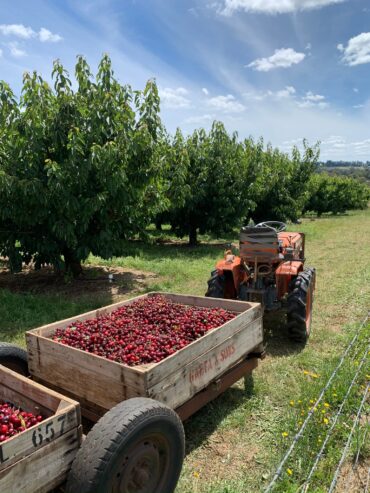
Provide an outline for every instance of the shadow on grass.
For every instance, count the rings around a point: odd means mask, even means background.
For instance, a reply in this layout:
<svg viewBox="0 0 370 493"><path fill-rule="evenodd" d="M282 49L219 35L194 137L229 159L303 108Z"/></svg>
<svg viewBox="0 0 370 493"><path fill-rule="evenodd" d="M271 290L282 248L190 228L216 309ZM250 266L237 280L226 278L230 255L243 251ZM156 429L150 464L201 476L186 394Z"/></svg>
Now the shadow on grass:
<svg viewBox="0 0 370 493"><path fill-rule="evenodd" d="M290 338L286 324L285 314L281 312L275 313L268 313L264 315L264 338L265 348L267 356L278 357L286 356L300 353L305 348L305 344L295 342Z"/></svg>
<svg viewBox="0 0 370 493"><path fill-rule="evenodd" d="M186 243L182 243L177 241L170 241L162 243L156 243L146 242L138 240L134 240L126 243L123 247L120 256L123 257L139 257L150 262L152 261L172 259L201 259L206 256L215 255L215 249L219 249L222 257L225 248L229 245L229 242L211 243L200 243L195 246L191 246ZM115 258L111 261L104 261L101 263L115 263Z"/></svg>
<svg viewBox="0 0 370 493"><path fill-rule="evenodd" d="M226 416L247 402L254 394L251 377L248 377L243 388L231 387L221 395L209 403L188 419L184 424L186 439L186 454L188 454L206 443L208 438L219 426Z"/></svg>
<svg viewBox="0 0 370 493"><path fill-rule="evenodd" d="M15 293L1 288L0 293L0 341L13 342L20 344L24 344L24 331L70 317L92 310L111 303L111 298L108 296L99 296L99 298L90 296L83 296L72 301L67 299L62 295L46 295L26 293Z"/></svg>

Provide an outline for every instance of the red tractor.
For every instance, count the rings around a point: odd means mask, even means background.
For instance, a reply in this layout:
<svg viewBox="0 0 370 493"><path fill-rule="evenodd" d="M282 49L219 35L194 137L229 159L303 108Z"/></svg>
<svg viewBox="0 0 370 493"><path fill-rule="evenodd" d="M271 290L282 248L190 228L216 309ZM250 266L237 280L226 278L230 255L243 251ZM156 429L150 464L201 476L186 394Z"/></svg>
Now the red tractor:
<svg viewBox="0 0 370 493"><path fill-rule="evenodd" d="M287 232L285 223L275 221L266 221L251 227L242 227L240 234L239 256L233 254L231 250L226 250L224 259L219 261L208 282L207 297L237 299L262 303L266 312L281 309L286 309L289 334L293 340L305 343L309 337L311 325L313 296L315 287L315 269L304 266L305 235L303 233Z"/></svg>

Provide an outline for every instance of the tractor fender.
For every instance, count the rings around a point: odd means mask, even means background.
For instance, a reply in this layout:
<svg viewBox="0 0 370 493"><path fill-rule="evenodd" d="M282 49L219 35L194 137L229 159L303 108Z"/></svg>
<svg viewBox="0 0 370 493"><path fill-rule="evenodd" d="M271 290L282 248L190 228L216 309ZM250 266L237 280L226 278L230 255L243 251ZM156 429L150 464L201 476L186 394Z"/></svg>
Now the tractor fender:
<svg viewBox="0 0 370 493"><path fill-rule="evenodd" d="M242 262L240 257L235 255L230 255L223 259L218 261L216 265L216 269L219 276L225 275L226 273L226 278L230 279L232 276L233 283L233 287L236 293L240 292L239 291L239 287L241 283L244 279L246 275L245 271L242 268Z"/></svg>
<svg viewBox="0 0 370 493"><path fill-rule="evenodd" d="M293 277L297 276L299 272L303 271L303 262L298 260L292 260L283 262L278 266L275 272L276 280L277 292L277 296L280 300L289 290L289 284Z"/></svg>

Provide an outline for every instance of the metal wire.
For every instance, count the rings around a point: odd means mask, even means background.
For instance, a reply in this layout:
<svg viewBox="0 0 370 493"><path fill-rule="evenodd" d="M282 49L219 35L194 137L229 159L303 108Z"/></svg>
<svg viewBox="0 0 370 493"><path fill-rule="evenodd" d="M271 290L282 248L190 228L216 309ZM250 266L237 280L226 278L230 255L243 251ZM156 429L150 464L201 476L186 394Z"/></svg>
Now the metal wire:
<svg viewBox="0 0 370 493"><path fill-rule="evenodd" d="M358 422L361 414L362 409L366 400L368 392L370 385L370 383L368 383L366 388L359 408L351 430L349 435L341 457L336 470L333 477L328 493L332 493L336 486L340 470L345 459L352 437L353 433Z"/></svg>
<svg viewBox="0 0 370 493"><path fill-rule="evenodd" d="M370 468L368 469L367 480L364 493L368 493L369 488L370 484Z"/></svg>
<svg viewBox="0 0 370 493"><path fill-rule="evenodd" d="M318 398L309 412L306 418L301 427L294 437L291 445L281 461L271 481L265 490L265 493L271 492L276 482L279 478L282 472L284 466L294 449L297 442L301 438L306 427L314 412L313 409L318 406L322 399L326 391L329 387L331 383L341 367L343 363L351 348L352 348L360 334L362 329L367 322L369 318L369 312L364 319L350 343L347 347L345 351L342 355L336 367L332 373L328 381L320 393Z"/></svg>
<svg viewBox="0 0 370 493"><path fill-rule="evenodd" d="M355 466L356 466L359 460L360 453L361 449L365 442L367 437L368 432L368 428L366 428L362 441L362 442L359 448L358 449L355 460L354 465ZM367 417L367 424L369 424L368 421L368 414Z"/></svg>
<svg viewBox="0 0 370 493"><path fill-rule="evenodd" d="M355 475L355 471L357 468L359 457L362 447L364 444L367 436L368 428L366 428L362 441L359 447L358 448L355 460L353 465L352 466L350 474L349 473L345 484L344 491L348 491L347 488L351 480L354 476ZM368 414L367 416L367 422L368 420Z"/></svg>
<svg viewBox="0 0 370 493"><path fill-rule="evenodd" d="M334 418L330 427L327 432L325 439L316 457L309 474L302 487L308 486L310 480L315 471L320 460L334 428L341 414L345 404L361 370L366 360L370 346L368 345L359 365L355 374L349 386L341 404Z"/></svg>

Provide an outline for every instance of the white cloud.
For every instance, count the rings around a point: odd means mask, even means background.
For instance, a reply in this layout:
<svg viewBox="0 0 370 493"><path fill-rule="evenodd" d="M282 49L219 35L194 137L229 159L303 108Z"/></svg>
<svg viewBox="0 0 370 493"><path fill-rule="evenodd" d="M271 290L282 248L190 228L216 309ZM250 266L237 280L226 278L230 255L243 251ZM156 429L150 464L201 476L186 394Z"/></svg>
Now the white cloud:
<svg viewBox="0 0 370 493"><path fill-rule="evenodd" d="M19 37L24 39L28 39L34 37L36 34L34 30L30 27L27 27L22 24L11 24L7 25L4 24L0 25L0 33L7 36L14 36Z"/></svg>
<svg viewBox="0 0 370 493"><path fill-rule="evenodd" d="M342 43L337 45L338 50L343 53L342 61L350 66L354 66L362 64L370 63L370 32L362 33L350 39L346 47L344 47Z"/></svg>
<svg viewBox="0 0 370 493"><path fill-rule="evenodd" d="M316 107L323 109L328 107L329 103L325 100L325 96L319 94L315 94L311 91L307 91L305 96L300 99L302 100L297 103L299 107L303 108L307 108Z"/></svg>
<svg viewBox="0 0 370 493"><path fill-rule="evenodd" d="M329 137L323 138L321 141L320 149L321 151L320 156L321 160L325 161L329 159L336 160L340 159L345 160L351 160L356 159L363 160L367 160L370 153L370 139L368 138L358 141L354 141L345 137L336 135L329 135ZM298 138L285 141L278 147L285 152L290 152L293 146L297 146L298 148L302 149L303 138Z"/></svg>
<svg viewBox="0 0 370 493"><path fill-rule="evenodd" d="M268 98L279 99L277 100L285 99L293 97L296 93L296 89L292 86L286 86L285 88L277 91L273 91L269 90L265 92L261 92L257 91L245 93L243 95L245 99L255 101L262 101Z"/></svg>
<svg viewBox="0 0 370 493"><path fill-rule="evenodd" d="M1 48L0 50L0 58L1 58L3 54L3 50Z"/></svg>
<svg viewBox="0 0 370 493"><path fill-rule="evenodd" d="M233 95L230 94L225 96L221 95L208 99L207 102L208 105L225 112L229 112L236 113L243 112L246 108L244 105L237 101Z"/></svg>
<svg viewBox="0 0 370 493"><path fill-rule="evenodd" d="M295 88L291 86L286 86L285 89L281 90L276 92L276 97L279 99L283 99L288 98L295 94L296 92Z"/></svg>
<svg viewBox="0 0 370 493"><path fill-rule="evenodd" d="M345 143L345 139L342 136L334 135L329 136L329 137L322 141L322 145L332 145L340 143Z"/></svg>
<svg viewBox="0 0 370 493"><path fill-rule="evenodd" d="M364 107L364 104L357 104L359 105L354 105L353 108L356 109L360 109Z"/></svg>
<svg viewBox="0 0 370 493"><path fill-rule="evenodd" d="M26 52L20 48L18 42L13 41L15 42L10 42L6 45L9 47L10 52L13 57L18 58L25 56L26 56Z"/></svg>
<svg viewBox="0 0 370 493"><path fill-rule="evenodd" d="M165 88L159 90L159 95L162 103L164 107L173 109L176 108L182 108L189 107L191 101L185 96L189 93L186 89L182 87L174 88Z"/></svg>
<svg viewBox="0 0 370 493"><path fill-rule="evenodd" d="M326 98L323 96L318 94L314 94L310 91L308 91L305 96L304 99L308 101L315 102L323 101Z"/></svg>
<svg viewBox="0 0 370 493"><path fill-rule="evenodd" d="M370 153L370 139L368 138L358 141L348 141L345 137L339 136L331 136L328 138L323 140L321 144L322 152L324 155L328 155L330 152L329 158L341 158L342 155L349 155L357 158L368 159L367 157Z"/></svg>
<svg viewBox="0 0 370 493"><path fill-rule="evenodd" d="M205 124L210 122L216 119L215 115L208 114L204 114L204 115L190 117L185 119L185 121L184 122L188 124Z"/></svg>
<svg viewBox="0 0 370 493"><path fill-rule="evenodd" d="M40 41L43 42L58 42L62 40L63 38L58 34L54 34L50 31L47 29L42 27L39 32L38 35Z"/></svg>
<svg viewBox="0 0 370 493"><path fill-rule="evenodd" d="M202 91L207 97L209 94L209 93L208 89L204 87L203 89L202 87Z"/></svg>
<svg viewBox="0 0 370 493"><path fill-rule="evenodd" d="M269 57L257 59L246 66L254 69L254 70L266 72L278 68L287 68L299 63L304 59L306 55L304 53L300 53L291 48L284 48L275 50L274 54Z"/></svg>
<svg viewBox="0 0 370 493"><path fill-rule="evenodd" d="M189 7L188 11L190 14L197 18L199 18L199 14L196 8L194 7L190 8Z"/></svg>
<svg viewBox="0 0 370 493"><path fill-rule="evenodd" d="M360 92L359 91L359 89L355 87L354 86L353 91L356 93Z"/></svg>
<svg viewBox="0 0 370 493"><path fill-rule="evenodd" d="M320 102L316 104L313 102L308 100L304 100L302 101L297 103L300 108L308 108L317 107L323 109L328 107L329 105L329 103L325 102Z"/></svg>
<svg viewBox="0 0 370 493"><path fill-rule="evenodd" d="M13 36L18 37L24 39L38 38L42 42L57 42L62 40L62 37L58 34L54 34L49 30L43 27L41 28L39 32L34 31L31 27L24 26L23 24L0 24L0 33L6 36Z"/></svg>
<svg viewBox="0 0 370 493"><path fill-rule="evenodd" d="M225 15L230 15L239 10L256 13L275 14L288 13L305 10L310 10L324 7L331 4L339 4L347 0L223 0L223 7L219 8L219 12Z"/></svg>

